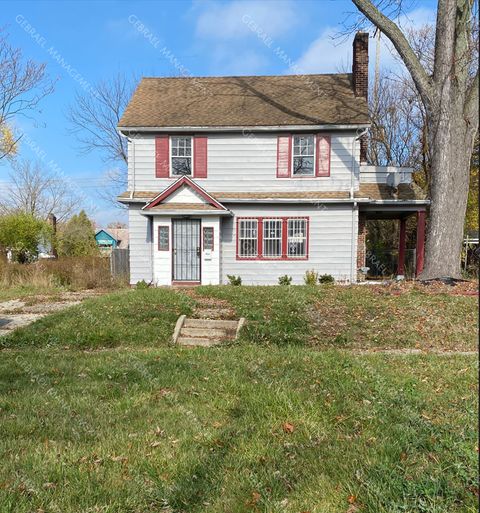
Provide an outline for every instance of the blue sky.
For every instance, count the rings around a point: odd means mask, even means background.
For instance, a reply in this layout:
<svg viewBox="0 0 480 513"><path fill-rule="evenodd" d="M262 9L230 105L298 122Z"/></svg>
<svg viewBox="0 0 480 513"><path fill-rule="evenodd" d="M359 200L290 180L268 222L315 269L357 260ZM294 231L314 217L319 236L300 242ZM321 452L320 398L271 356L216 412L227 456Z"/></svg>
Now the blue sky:
<svg viewBox="0 0 480 513"><path fill-rule="evenodd" d="M54 93L42 100L38 110L29 118L19 117L15 122L17 128L26 134L20 149L20 157L28 159L40 158L47 167L66 177L88 213L103 227L110 221L126 219L124 214L103 200L101 193L106 186L104 176L116 164L104 161L102 153L81 154L75 137L69 133L65 113L74 99L75 91L87 88L120 72L137 76L193 76L338 72L351 66L351 41L332 40L331 36L341 29L347 12L356 12L350 0L296 0L170 1L7 1L3 0L1 8L0 27L5 27L11 44L22 49L25 58L46 63L49 75L57 80ZM434 21L435 0L409 0L407 4L409 15L402 23L419 25ZM3 159L0 163L0 195L5 193L10 165ZM390 67L395 65L390 53L386 50L381 53L383 66ZM64 63L63 68L48 51L52 46ZM27 23L34 28L37 40L25 30ZM66 64L77 73L67 73ZM165 56L165 51L170 52L170 59ZM44 38L43 44L38 42L39 37ZM371 43L370 52L375 50Z"/></svg>

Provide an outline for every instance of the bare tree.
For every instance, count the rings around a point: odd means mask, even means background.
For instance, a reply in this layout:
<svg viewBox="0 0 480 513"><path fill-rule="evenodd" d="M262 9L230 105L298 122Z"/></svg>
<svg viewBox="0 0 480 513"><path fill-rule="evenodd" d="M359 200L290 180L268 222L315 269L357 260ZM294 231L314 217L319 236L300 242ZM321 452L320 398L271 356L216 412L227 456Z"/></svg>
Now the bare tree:
<svg viewBox="0 0 480 513"><path fill-rule="evenodd" d="M116 200L117 194L126 188L127 140L119 134L116 127L133 93L135 81L133 77L129 79L125 74L119 74L111 79L98 82L95 87L93 93L76 92L74 103L67 112L67 118L70 124L70 132L75 135L80 144L81 150L86 153L98 151L103 155L104 160L119 164L120 168L114 168L105 174L106 192L101 194L105 199L111 202L116 206L121 206Z"/></svg>
<svg viewBox="0 0 480 513"><path fill-rule="evenodd" d="M388 73L382 73L378 79L377 100L370 102L371 126L369 134L368 161L375 165L385 166L390 165L413 167L418 171L422 160L422 153L423 111L421 102L415 91L411 89L410 84L402 80L398 80Z"/></svg>
<svg viewBox="0 0 480 513"><path fill-rule="evenodd" d="M26 115L35 110L42 99L53 91L54 83L47 77L45 64L23 59L22 50L12 47L8 42L6 33L0 30L0 159L14 155L21 135L17 135L11 125L14 118L19 115Z"/></svg>
<svg viewBox="0 0 480 513"><path fill-rule="evenodd" d="M42 168L41 163L25 161L17 161L12 164L11 182L7 187L5 199L0 205L0 212L8 212L17 211L28 213L46 220L50 214L54 214L59 221L63 221L77 211L80 207L80 198L72 192L71 188L65 179Z"/></svg>
<svg viewBox="0 0 480 513"><path fill-rule="evenodd" d="M107 225L107 229L124 229L128 228L128 225L126 223L119 221L113 221L115 222L111 222Z"/></svg>
<svg viewBox="0 0 480 513"><path fill-rule="evenodd" d="M421 99L425 112L431 173L430 190L431 205L426 244L425 267L421 277L425 279L445 276L460 277L460 262L463 227L468 197L470 162L475 138L478 128L478 90L479 82L477 56L478 13L474 11L474 0L438 0L433 63L433 73L419 58L404 32L392 19L401 7L402 2L397 0L351 0L361 13L387 36L395 48L410 74ZM394 13L387 11L394 8Z"/></svg>

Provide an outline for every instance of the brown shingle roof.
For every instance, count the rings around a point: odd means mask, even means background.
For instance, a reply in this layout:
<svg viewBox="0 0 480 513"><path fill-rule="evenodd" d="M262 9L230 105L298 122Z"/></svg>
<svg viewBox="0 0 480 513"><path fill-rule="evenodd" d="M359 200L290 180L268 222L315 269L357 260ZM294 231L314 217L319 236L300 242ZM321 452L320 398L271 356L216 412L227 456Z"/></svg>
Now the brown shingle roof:
<svg viewBox="0 0 480 513"><path fill-rule="evenodd" d="M349 191L323 191L319 192L311 191L297 191L293 192L217 192L212 194L218 199L224 200L233 199L277 199L281 198L288 199L348 199L349 195Z"/></svg>
<svg viewBox="0 0 480 513"><path fill-rule="evenodd" d="M230 199L278 199L282 198L287 199L349 199L349 191L305 191L283 192L274 191L276 192L218 192L210 193L212 197L226 202ZM396 199L400 201L415 200L425 200L426 198L422 190L415 184L400 184L398 188L398 193L394 195L391 188L385 184L361 183L359 190L355 192L355 198L364 198L374 200L391 200ZM143 199L146 201L155 197L159 194L158 192L142 191L135 191L133 198L139 200ZM130 199L130 192L126 191L119 196L120 199ZM170 203L161 208L166 208L170 205L170 210L174 204Z"/></svg>
<svg viewBox="0 0 480 513"><path fill-rule="evenodd" d="M359 190L354 194L358 198L368 198L374 200L392 200L396 199L401 201L414 200L425 200L426 197L422 190L415 183L407 184L401 184L398 186L398 190L396 194L394 194L391 187L386 184L366 183L361 183Z"/></svg>
<svg viewBox="0 0 480 513"><path fill-rule="evenodd" d="M143 78L134 93L119 123L118 127L225 127L342 124L369 124L368 109L365 99L354 96L350 74L319 75L248 76L240 77L215 77Z"/></svg>

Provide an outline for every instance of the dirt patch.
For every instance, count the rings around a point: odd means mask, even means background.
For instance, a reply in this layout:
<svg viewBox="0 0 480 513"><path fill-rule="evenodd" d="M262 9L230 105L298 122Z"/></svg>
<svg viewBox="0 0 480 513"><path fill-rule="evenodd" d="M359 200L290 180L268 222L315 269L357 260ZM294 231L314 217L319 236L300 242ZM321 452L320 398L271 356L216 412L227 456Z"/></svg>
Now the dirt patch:
<svg viewBox="0 0 480 513"><path fill-rule="evenodd" d="M98 291L94 290L87 290L76 292L66 292L52 296L44 295L40 295L27 298L23 300L17 299L7 301L0 303L0 337L6 335L16 328L26 326L39 319L49 314L54 313L79 304L84 300L102 294Z"/></svg>
<svg viewBox="0 0 480 513"><path fill-rule="evenodd" d="M197 318L217 320L231 320L239 318L236 313L228 300L203 296L197 294L195 288L191 287L178 289L195 301L195 305L192 317Z"/></svg>

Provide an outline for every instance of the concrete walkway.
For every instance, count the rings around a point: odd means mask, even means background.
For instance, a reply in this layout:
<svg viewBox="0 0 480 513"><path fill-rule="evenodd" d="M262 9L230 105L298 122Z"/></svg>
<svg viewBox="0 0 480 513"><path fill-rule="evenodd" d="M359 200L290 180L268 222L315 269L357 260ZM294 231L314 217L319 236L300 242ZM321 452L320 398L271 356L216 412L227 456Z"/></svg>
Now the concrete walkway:
<svg viewBox="0 0 480 513"><path fill-rule="evenodd" d="M67 292L53 296L35 296L22 299L14 299L0 303L0 337L7 335L17 328L26 326L39 319L45 316L72 306L79 304L85 299L99 295L98 292L88 290L79 292Z"/></svg>

